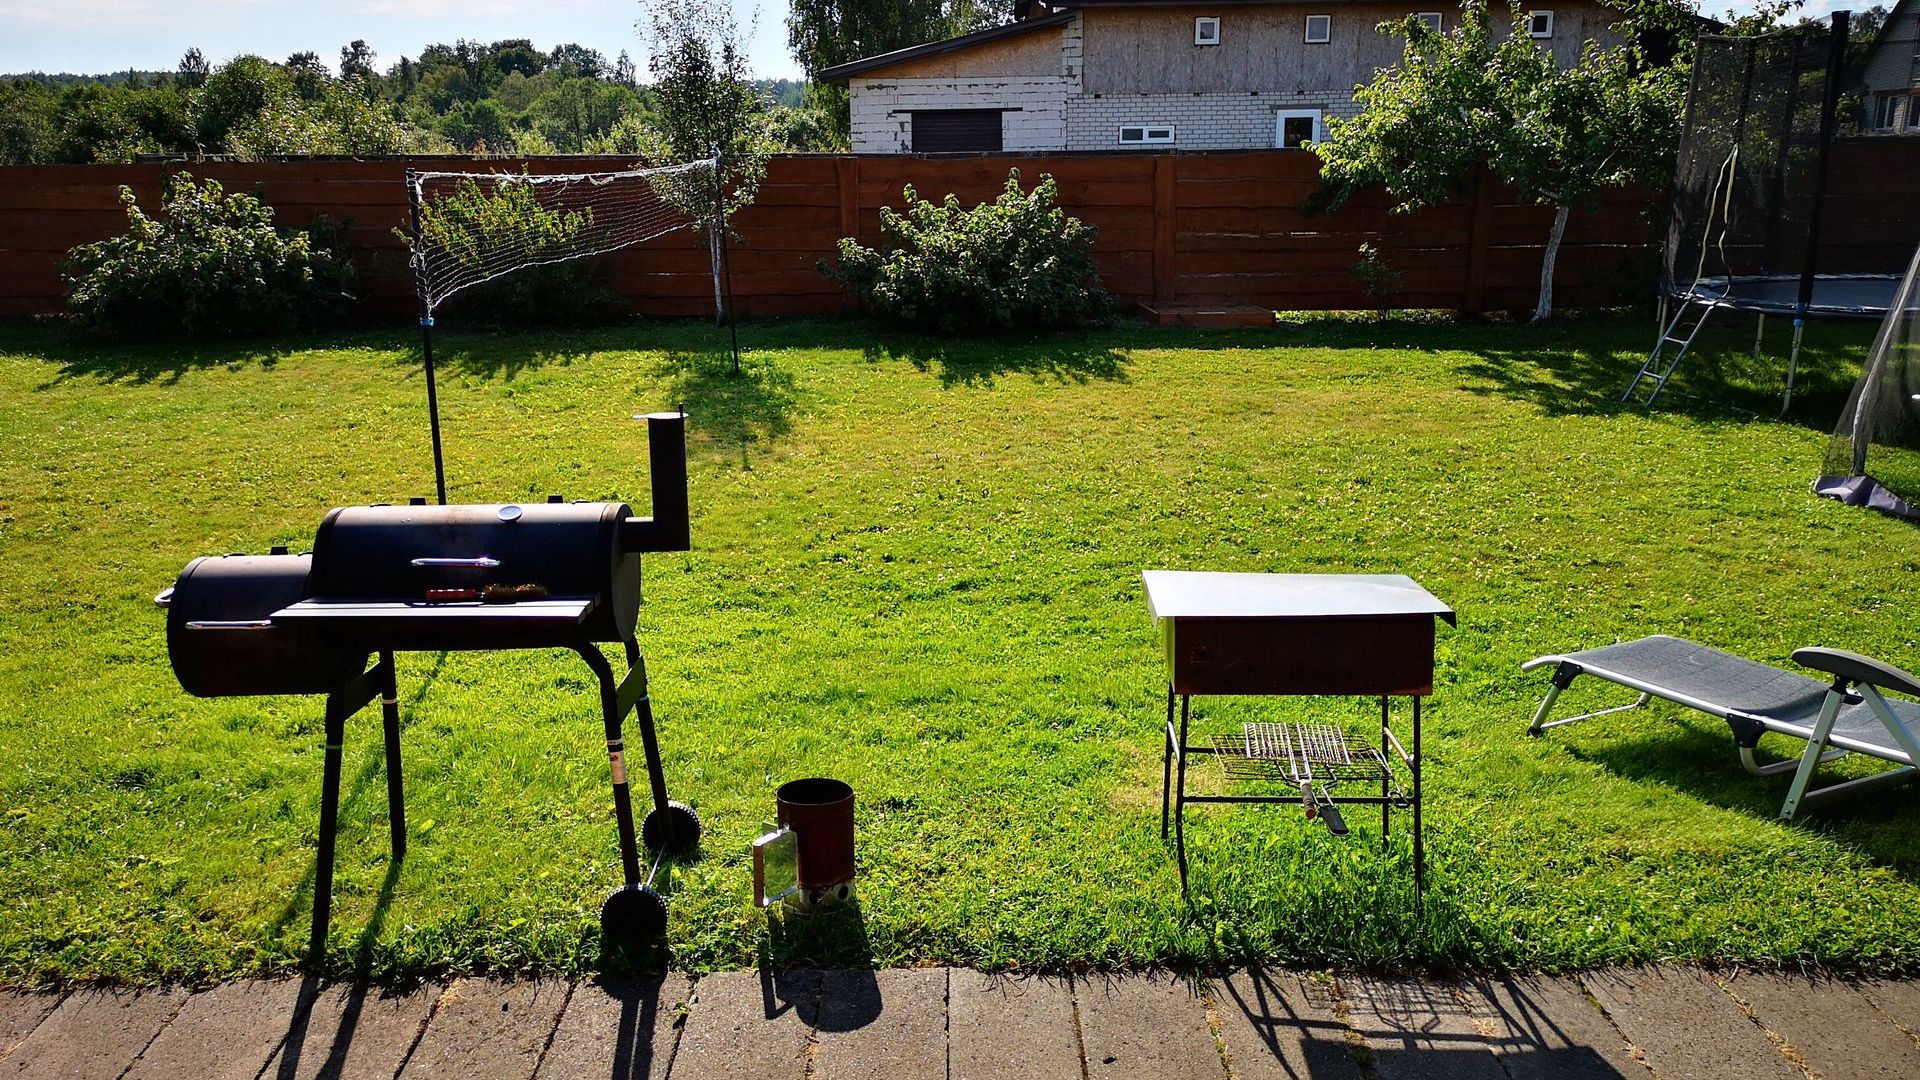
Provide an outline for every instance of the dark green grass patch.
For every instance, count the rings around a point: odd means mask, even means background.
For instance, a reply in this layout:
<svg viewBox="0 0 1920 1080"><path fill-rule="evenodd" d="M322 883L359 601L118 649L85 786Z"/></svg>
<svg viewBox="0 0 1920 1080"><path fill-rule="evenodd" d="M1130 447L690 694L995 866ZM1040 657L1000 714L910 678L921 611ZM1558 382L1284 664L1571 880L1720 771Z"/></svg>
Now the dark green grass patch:
<svg viewBox="0 0 1920 1080"><path fill-rule="evenodd" d="M1920 969L1920 792L1774 822L1785 781L1746 777L1719 722L1663 707L1527 739L1523 728L1546 680L1517 670L1532 655L1667 631L1781 664L1795 646L1827 642L1913 664L1917 536L1910 526L1812 497L1808 488L1869 331L1817 323L1795 417L1768 420L1778 370L1748 360L1749 329L1729 324L1652 412L1613 404L1653 335L1650 321L1588 320L1551 327L1311 319L1256 333L1115 332L973 343L880 339L854 323L745 326L746 374L730 376L710 327L668 324L545 337L446 335L443 396L451 493L463 500L646 498L641 412L683 402L691 414L695 552L648 559L642 626L671 783L710 823L701 858L672 872L671 962L687 968L940 961L1022 968L1261 959L1332 964L1572 966L1657 959L1731 960L1888 971ZM317 699L191 700L171 681L154 595L195 554L306 545L327 507L431 493L423 391L412 340L400 333L250 347L103 349L23 327L0 332L0 975L9 980L212 978L297 964L309 911L321 743ZM350 726L332 963L385 976L484 969L578 973L601 965L595 909L619 872L588 673L560 653L407 655L400 665L413 847L389 863L376 713ZM1416 916L1403 831L1384 852L1369 814L1340 842L1288 811L1200 807L1191 813L1192 906L1158 835L1162 677L1138 573L1150 568L1408 572L1457 607L1428 716L1430 898ZM747 842L769 824L776 783L809 773L843 777L860 792L860 905L830 918L769 920L751 906ZM1368 719L1366 703L1229 700L1200 704L1201 731L1287 715ZM1567 708L1611 698L1581 687Z"/></svg>

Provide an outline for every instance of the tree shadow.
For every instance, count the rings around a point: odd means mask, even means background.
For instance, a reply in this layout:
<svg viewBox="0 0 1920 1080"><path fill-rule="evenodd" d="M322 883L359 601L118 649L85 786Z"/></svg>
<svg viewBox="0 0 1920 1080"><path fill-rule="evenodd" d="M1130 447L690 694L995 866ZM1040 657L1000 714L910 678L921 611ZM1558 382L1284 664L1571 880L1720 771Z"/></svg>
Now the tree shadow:
<svg viewBox="0 0 1920 1080"><path fill-rule="evenodd" d="M250 367L271 368L295 350L279 340L249 339L191 342L118 343L90 341L50 329L26 336L19 344L55 366L55 375L35 388L41 392L78 380L114 383L174 385L191 372L209 369L239 370Z"/></svg>
<svg viewBox="0 0 1920 1080"><path fill-rule="evenodd" d="M770 450L776 441L792 432L792 414L798 401L794 374L780 367L775 355L762 352L744 353L738 373L733 370L731 355L725 352L696 351L674 348L667 351L657 373L667 382L672 404L688 411L694 444L739 453L742 470L751 469L751 450Z"/></svg>
<svg viewBox="0 0 1920 1080"><path fill-rule="evenodd" d="M566 368L586 358L603 344L589 333L576 330L557 330L549 333L520 332L489 334L476 332L435 340L435 369L486 379L510 380L525 373L552 367ZM420 345L418 341L402 355L401 365L417 368L422 364Z"/></svg>
<svg viewBox="0 0 1920 1080"><path fill-rule="evenodd" d="M1085 384L1095 380L1127 382L1130 356L1104 342L1088 340L1088 335L1073 332L1024 339L1006 338L964 338L946 339L889 335L867 344L862 349L865 360L905 359L921 372L936 372L942 387L991 387L999 377L1019 375L1042 381Z"/></svg>

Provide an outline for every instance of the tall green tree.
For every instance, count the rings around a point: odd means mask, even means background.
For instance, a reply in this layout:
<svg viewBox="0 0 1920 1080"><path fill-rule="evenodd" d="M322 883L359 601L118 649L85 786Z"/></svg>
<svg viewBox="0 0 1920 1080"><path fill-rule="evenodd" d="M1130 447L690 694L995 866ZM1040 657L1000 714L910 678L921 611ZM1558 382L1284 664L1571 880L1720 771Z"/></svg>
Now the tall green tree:
<svg viewBox="0 0 1920 1080"><path fill-rule="evenodd" d="M1322 160L1325 205L1336 207L1363 185L1380 183L1395 201L1394 211L1410 212L1457 194L1480 164L1531 201L1551 205L1555 211L1543 256L1535 322L1551 317L1554 271L1571 209L1591 203L1602 188L1638 182L1660 183L1669 175L1681 125L1684 76L1677 68L1643 66L1627 49L1606 49L1590 41L1576 64L1561 68L1552 52L1506 26L1496 28L1484 8L1467 3L1454 30L1434 34L1412 19L1382 28L1408 38L1402 62L1355 92L1363 111L1353 119L1331 121L1327 140L1312 147Z"/></svg>

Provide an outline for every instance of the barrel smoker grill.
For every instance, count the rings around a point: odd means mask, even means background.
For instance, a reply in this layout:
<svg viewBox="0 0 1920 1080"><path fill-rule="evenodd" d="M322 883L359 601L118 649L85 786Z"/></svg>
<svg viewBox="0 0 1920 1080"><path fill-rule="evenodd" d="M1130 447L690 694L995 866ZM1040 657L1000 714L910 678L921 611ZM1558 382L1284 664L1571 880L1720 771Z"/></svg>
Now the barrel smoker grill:
<svg viewBox="0 0 1920 1080"><path fill-rule="evenodd" d="M329 920L344 724L377 697L382 703L392 846L397 859L406 841L394 653L403 651L559 648L576 652L596 675L609 755L624 882L601 908L606 933L626 937L656 934L665 928L665 904L643 876L639 848L643 842L654 858L689 851L698 843L701 822L691 808L668 799L642 657L635 639L642 553L689 550L684 421L679 413L647 416L654 516L637 518L625 503L549 501L525 505L381 505L335 509L324 518L310 554L229 555L196 559L156 601L166 608L169 657L183 689L202 697L290 694L326 694L323 780L312 932L313 957L322 956ZM636 837L625 769L623 720L637 712L653 806ZM619 677L599 645L617 642L623 647L628 672Z"/></svg>

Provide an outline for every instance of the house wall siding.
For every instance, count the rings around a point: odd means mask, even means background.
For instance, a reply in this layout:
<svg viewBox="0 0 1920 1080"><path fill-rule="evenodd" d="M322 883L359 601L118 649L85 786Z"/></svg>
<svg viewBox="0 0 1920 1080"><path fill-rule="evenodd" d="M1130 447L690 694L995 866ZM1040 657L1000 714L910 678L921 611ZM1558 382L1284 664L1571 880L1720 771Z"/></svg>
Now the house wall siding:
<svg viewBox="0 0 1920 1080"><path fill-rule="evenodd" d="M1171 124L1175 130L1174 150L1237 149L1274 146L1277 114L1281 110L1320 109L1324 118L1352 116L1360 111L1349 95L1334 91L1309 91L1294 93L1084 95L1067 99L1067 149L1074 151L1122 149L1118 131L1123 124Z"/></svg>
<svg viewBox="0 0 1920 1080"><path fill-rule="evenodd" d="M903 153L911 151L911 112L915 110L1001 108L1003 150L1010 151L1059 149L1066 143L1065 107L1069 80L1058 76L971 79L854 79L851 103L852 150L856 153Z"/></svg>

